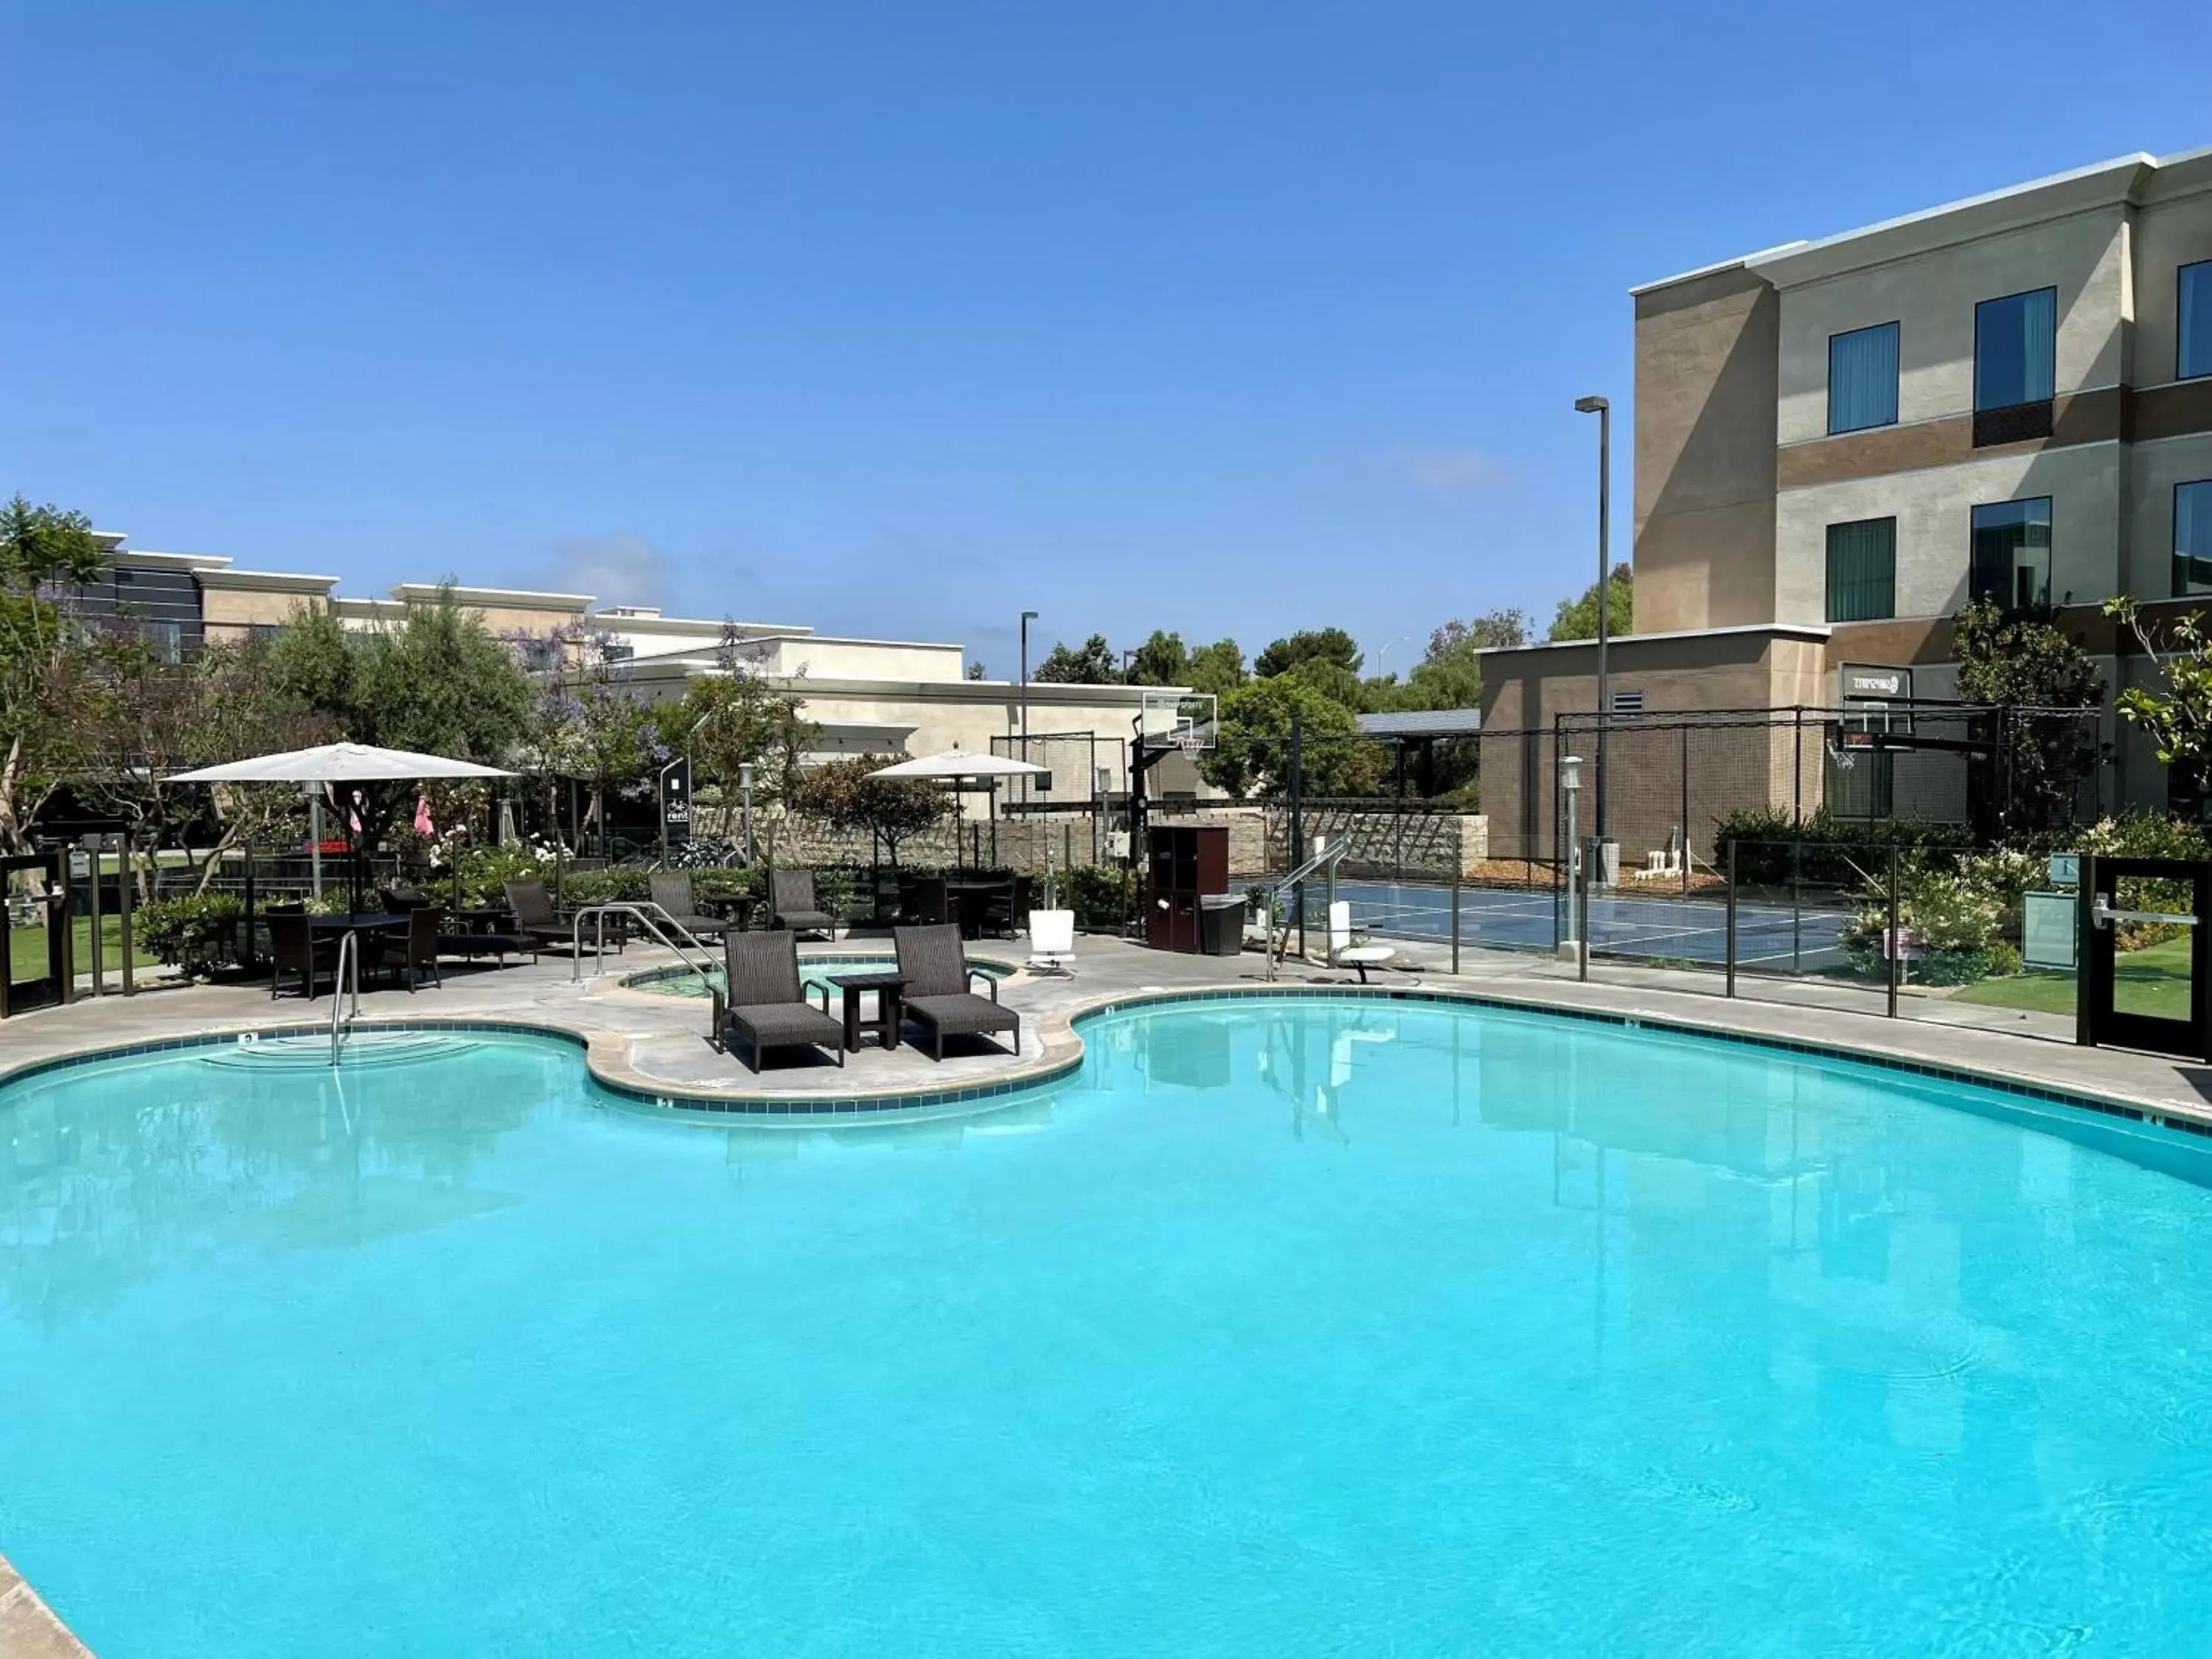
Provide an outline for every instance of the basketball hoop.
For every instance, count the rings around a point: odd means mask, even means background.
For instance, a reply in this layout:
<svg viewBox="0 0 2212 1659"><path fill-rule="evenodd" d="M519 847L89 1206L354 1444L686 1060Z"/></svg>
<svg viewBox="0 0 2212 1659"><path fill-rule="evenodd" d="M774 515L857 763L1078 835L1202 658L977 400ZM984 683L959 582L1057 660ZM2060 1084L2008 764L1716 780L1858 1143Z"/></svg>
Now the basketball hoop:
<svg viewBox="0 0 2212 1659"><path fill-rule="evenodd" d="M1198 732L1187 730L1176 732L1171 738L1172 746L1184 757L1194 760L1202 752L1206 745L1204 738Z"/></svg>

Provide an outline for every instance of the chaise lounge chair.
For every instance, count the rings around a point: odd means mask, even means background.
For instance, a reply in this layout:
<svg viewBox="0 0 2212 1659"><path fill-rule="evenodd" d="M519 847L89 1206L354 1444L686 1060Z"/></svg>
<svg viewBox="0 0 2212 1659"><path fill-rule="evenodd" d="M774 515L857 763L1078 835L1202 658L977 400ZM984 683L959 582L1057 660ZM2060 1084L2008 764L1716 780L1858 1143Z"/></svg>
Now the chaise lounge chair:
<svg viewBox="0 0 2212 1659"><path fill-rule="evenodd" d="M558 919L544 884L541 880L507 880L501 884L520 932L534 937L545 943L574 945L578 939L576 924Z"/></svg>
<svg viewBox="0 0 2212 1659"><path fill-rule="evenodd" d="M943 1060L945 1038L949 1035L987 1035L1012 1031L1013 1054L1020 1054L1019 1015L998 1003L996 981L967 966L958 927L945 925L894 929L898 971L906 980L901 994L905 1013L930 1030L933 1059ZM973 994L968 987L980 977L991 992L988 999Z"/></svg>
<svg viewBox="0 0 2212 1659"><path fill-rule="evenodd" d="M816 896L813 875L811 870L772 871L771 875L771 927L793 932L819 932L835 941L836 917L819 908Z"/></svg>
<svg viewBox="0 0 2212 1659"><path fill-rule="evenodd" d="M731 1035L742 1038L748 1047L750 1070L758 1074L764 1049L778 1047L817 1046L830 1048L842 1068L844 1060L842 1023L828 1012L826 988L820 1009L806 1000L799 972L796 937L789 932L730 933L724 936L727 1006L721 1011L716 1040L726 1053Z"/></svg>
<svg viewBox="0 0 2212 1659"><path fill-rule="evenodd" d="M658 872L648 877L652 901L696 943L720 938L732 932L742 930L740 923L705 915L698 909L693 876L684 872Z"/></svg>

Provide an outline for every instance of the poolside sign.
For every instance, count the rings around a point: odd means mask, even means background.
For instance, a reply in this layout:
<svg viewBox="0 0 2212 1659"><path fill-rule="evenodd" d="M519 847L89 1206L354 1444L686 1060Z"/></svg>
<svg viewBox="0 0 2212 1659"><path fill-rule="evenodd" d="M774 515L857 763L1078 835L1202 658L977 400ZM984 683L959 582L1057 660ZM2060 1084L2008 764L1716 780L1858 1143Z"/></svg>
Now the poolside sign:
<svg viewBox="0 0 2212 1659"><path fill-rule="evenodd" d="M663 836L668 846L680 845L688 842L691 812L690 766L688 758L678 757L664 768L659 778Z"/></svg>
<svg viewBox="0 0 2212 1659"><path fill-rule="evenodd" d="M2027 968L2072 971L2077 967L2079 903L2075 895L2054 892L2033 891L2023 894L2021 955ZM2052 857L2054 872L2060 860Z"/></svg>
<svg viewBox="0 0 2212 1659"><path fill-rule="evenodd" d="M2052 886L2079 886L2081 854L2070 853L2054 853L2048 857L2048 879Z"/></svg>
<svg viewBox="0 0 2212 1659"><path fill-rule="evenodd" d="M1923 950L1919 934L1912 927L1899 927L1895 929L1883 929L1881 933L1883 958L1911 962L1922 957Z"/></svg>

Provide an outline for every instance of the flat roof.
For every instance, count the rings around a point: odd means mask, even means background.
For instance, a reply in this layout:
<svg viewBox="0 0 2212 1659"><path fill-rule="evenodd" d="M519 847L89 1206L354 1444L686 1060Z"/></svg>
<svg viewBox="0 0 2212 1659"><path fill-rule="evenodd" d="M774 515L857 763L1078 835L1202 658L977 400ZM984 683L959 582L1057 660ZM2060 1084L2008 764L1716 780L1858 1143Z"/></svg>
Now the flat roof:
<svg viewBox="0 0 2212 1659"><path fill-rule="evenodd" d="M1651 641L1762 634L1826 641L1832 635L1832 629L1824 624L1764 623L1705 629L1638 633L1608 636L1608 646L1614 647ZM1478 656L1527 652L1595 647L1598 641L1593 637L1576 640L1532 642L1518 646L1478 647Z"/></svg>
<svg viewBox="0 0 2212 1659"><path fill-rule="evenodd" d="M1364 735L1401 738L1449 738L1479 734L1482 726L1479 708L1428 711L1412 711L1362 714L1357 717L1359 729Z"/></svg>
<svg viewBox="0 0 2212 1659"><path fill-rule="evenodd" d="M2127 198L2158 173L2205 160L2212 149L2199 149L2159 158L2143 151L2112 158L1816 238L1796 240L1632 287L1631 295L1638 295L1741 266L1766 274L1764 269L1925 226L1949 216L1986 210L1994 222L2030 222L2050 215L2075 210L2108 194L2114 201Z"/></svg>

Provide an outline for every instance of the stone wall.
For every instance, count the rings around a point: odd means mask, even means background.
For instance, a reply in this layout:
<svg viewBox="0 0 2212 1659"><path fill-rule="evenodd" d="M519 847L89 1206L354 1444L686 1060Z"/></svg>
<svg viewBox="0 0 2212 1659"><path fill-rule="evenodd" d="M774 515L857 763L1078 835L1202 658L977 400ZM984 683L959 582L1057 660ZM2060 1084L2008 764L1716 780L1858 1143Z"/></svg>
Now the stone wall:
<svg viewBox="0 0 2212 1659"><path fill-rule="evenodd" d="M1305 848L1310 854L1318 837L1350 838L1352 845L1339 869L1344 875L1430 882L1474 878L1489 856L1488 818L1482 815L1413 811L1376 810L1363 802L1306 802L1302 814ZM1266 824L1271 868L1280 872L1291 867L1291 820L1287 809L1270 807Z"/></svg>

